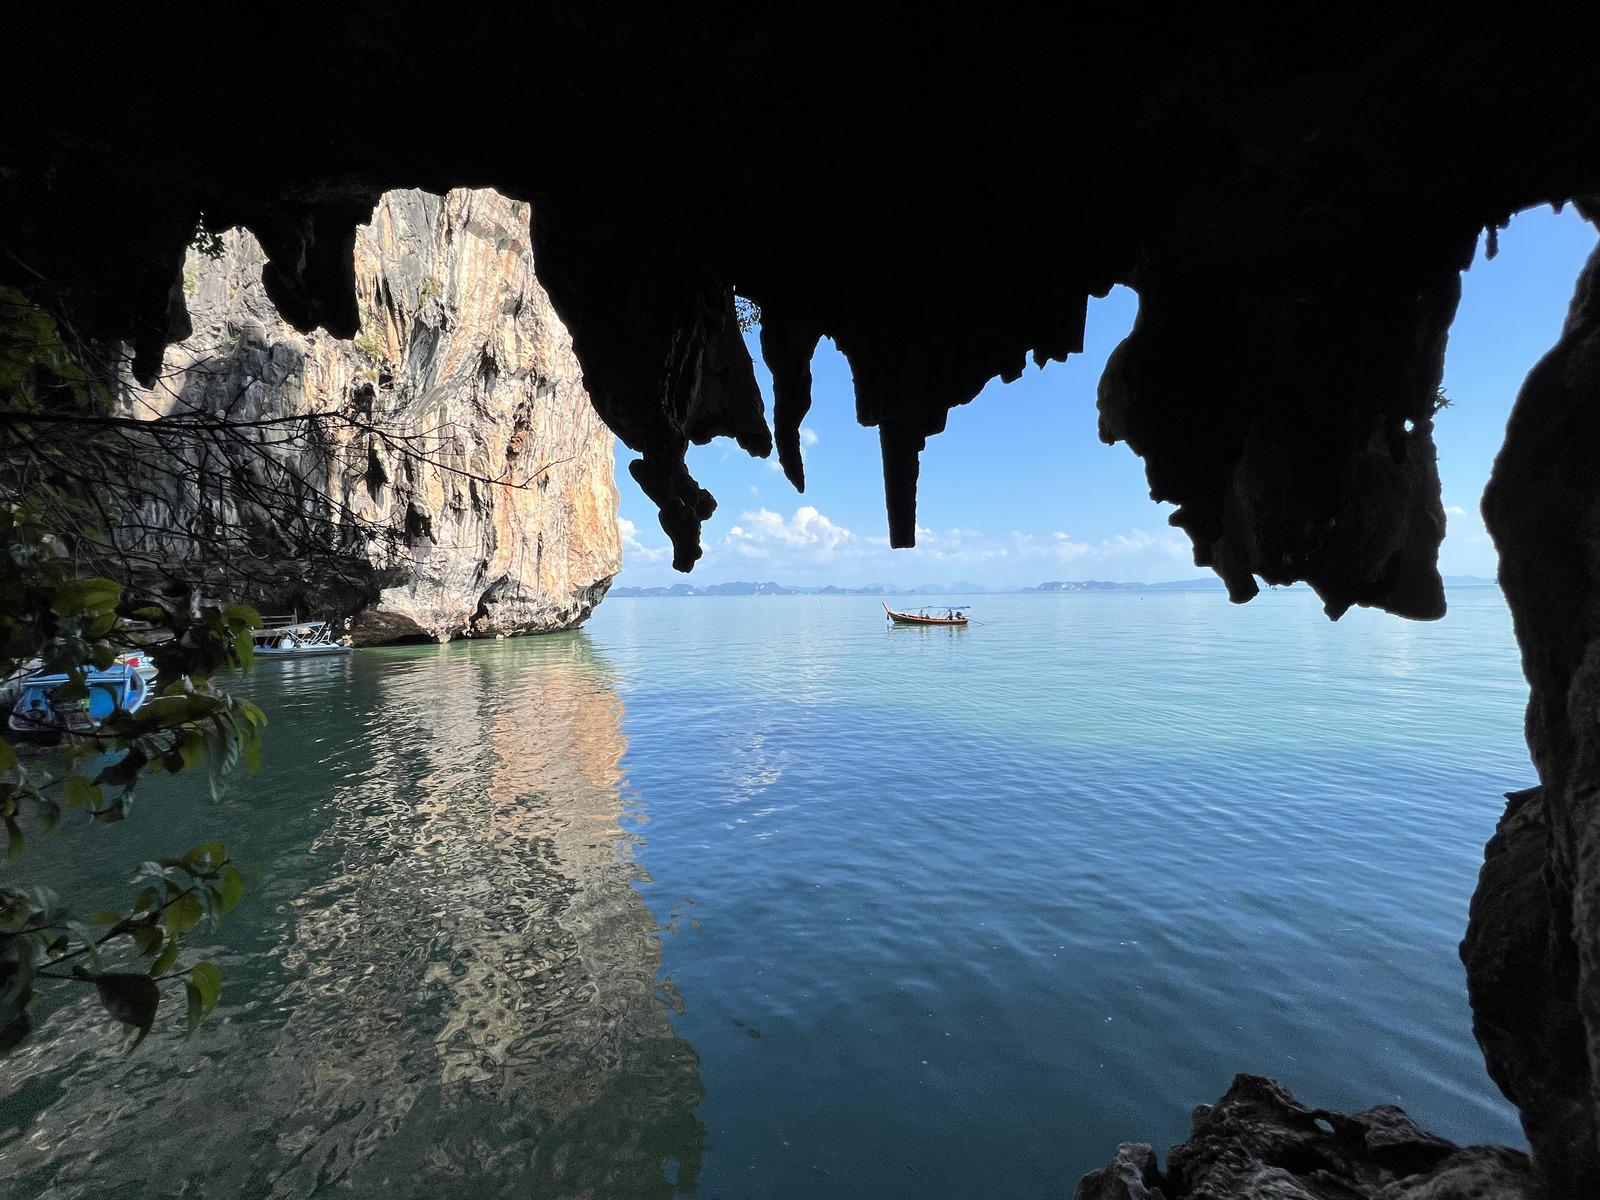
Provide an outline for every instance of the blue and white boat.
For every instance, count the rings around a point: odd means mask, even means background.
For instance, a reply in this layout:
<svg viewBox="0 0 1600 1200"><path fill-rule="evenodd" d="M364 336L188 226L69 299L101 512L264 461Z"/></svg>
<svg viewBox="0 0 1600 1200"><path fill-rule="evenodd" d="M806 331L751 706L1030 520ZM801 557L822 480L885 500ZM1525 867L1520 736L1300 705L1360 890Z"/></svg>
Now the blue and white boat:
<svg viewBox="0 0 1600 1200"><path fill-rule="evenodd" d="M270 625L251 631L255 656L262 658L308 657L351 653L353 648L348 642L335 640L330 626L324 621L290 622Z"/></svg>
<svg viewBox="0 0 1600 1200"><path fill-rule="evenodd" d="M32 675L20 680L20 691L7 722L12 731L24 733L90 733L116 711L136 712L149 697L149 683L138 667L129 663L119 663L105 670L88 669L86 676L87 698L58 699L55 691L70 680L68 674Z"/></svg>

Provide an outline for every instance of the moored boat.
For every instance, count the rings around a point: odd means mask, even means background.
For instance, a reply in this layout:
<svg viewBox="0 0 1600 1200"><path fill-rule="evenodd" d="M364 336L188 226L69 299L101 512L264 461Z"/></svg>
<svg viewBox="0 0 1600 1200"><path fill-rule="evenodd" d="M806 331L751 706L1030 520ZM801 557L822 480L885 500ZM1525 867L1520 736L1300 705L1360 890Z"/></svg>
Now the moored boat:
<svg viewBox="0 0 1600 1200"><path fill-rule="evenodd" d="M136 712L149 696L149 682L135 665L119 663L103 671L91 669L85 673L87 696L74 699L59 699L56 691L71 678L67 674L33 675L20 681L20 692L8 720L8 727L14 732L52 734L91 732L116 711Z"/></svg>
<svg viewBox="0 0 1600 1200"><path fill-rule="evenodd" d="M962 606L942 608L930 616L927 605L916 613L900 612L889 609L886 603L883 603L884 610L891 621L896 624L917 625L966 626L969 622ZM942 611L944 615L937 615L938 611Z"/></svg>
<svg viewBox="0 0 1600 1200"><path fill-rule="evenodd" d="M125 652L116 658L116 665L130 666L148 681L153 682L157 678L158 670L148 653L142 649Z"/></svg>
<svg viewBox="0 0 1600 1200"><path fill-rule="evenodd" d="M255 655L265 658L304 657L351 653L354 647L346 643L334 640L331 628L323 620L269 625L251 632Z"/></svg>

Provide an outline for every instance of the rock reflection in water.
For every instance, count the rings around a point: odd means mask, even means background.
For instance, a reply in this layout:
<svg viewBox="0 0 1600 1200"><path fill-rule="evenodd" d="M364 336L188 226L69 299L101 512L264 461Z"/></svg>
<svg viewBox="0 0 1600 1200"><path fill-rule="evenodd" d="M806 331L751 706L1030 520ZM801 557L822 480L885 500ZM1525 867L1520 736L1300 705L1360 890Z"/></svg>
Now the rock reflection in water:
<svg viewBox="0 0 1600 1200"><path fill-rule="evenodd" d="M131 1159L165 1159L169 1179L189 1179L189 1194L303 1197L335 1185L362 1195L666 1196L694 1189L705 1131L693 1114L702 1092L693 1048L674 1034L667 1009L676 999L656 977L661 955L655 922L631 883L644 875L629 855L635 839L620 828L621 703L581 635L563 635L537 646L487 645L390 662L364 715L368 765L336 790L310 854L335 866L284 904L276 945L261 946L289 980L272 1007L231 1023L208 1047L247 1095L222 1095L221 1082L176 1086L219 1090L210 1113L187 1113L199 1130L141 1131L166 1145L117 1145L135 1133L91 1133L98 1162L57 1160L54 1194L84 1194L132 1181ZM37 1127L107 1131L130 1097L110 1098L132 1080L127 1068L98 1055L105 1078L78 1078ZM25 1170L44 1167L43 1157L14 1144L0 1154Z"/></svg>

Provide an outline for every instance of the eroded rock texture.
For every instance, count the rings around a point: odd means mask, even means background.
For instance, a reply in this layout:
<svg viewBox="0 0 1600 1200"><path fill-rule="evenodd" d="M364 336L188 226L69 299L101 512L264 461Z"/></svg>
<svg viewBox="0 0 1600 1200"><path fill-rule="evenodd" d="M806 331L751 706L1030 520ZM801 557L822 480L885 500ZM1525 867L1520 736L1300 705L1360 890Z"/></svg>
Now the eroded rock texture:
<svg viewBox="0 0 1600 1200"><path fill-rule="evenodd" d="M1512 797L1495 837L1489 842L1463 950L1476 1026L1492 1077L1519 1107L1535 1155L1557 1196L1600 1196L1600 885L1600 465L1600 258L1598 253L1584 268L1559 344L1532 370L1517 400L1482 508L1501 557L1500 579L1514 617L1530 692L1526 736L1542 784Z"/></svg>
<svg viewBox="0 0 1600 1200"><path fill-rule="evenodd" d="M1548 1200L1527 1156L1501 1147L1461 1147L1423 1131L1398 1106L1382 1105L1350 1115L1303 1106L1284 1086L1266 1077L1240 1074L1216 1105L1195 1108L1189 1139L1171 1149L1164 1172L1149 1145L1125 1142L1109 1165L1085 1177L1076 1188L1075 1200Z"/></svg>
<svg viewBox="0 0 1600 1200"><path fill-rule="evenodd" d="M1469 3L1318 7L1265 19L1252 8L990 4L955 16L853 6L554 1L451 13L417 0L220 8L197 20L169 5L111 19L80 5L33 5L9 16L11 119L0 124L0 279L48 303L91 339L131 341L136 375L153 381L167 345L189 337L183 253L198 229L249 228L266 255L263 294L298 333L356 337L366 301L351 250L386 188L486 185L532 205L539 276L571 336L598 414L639 457L629 468L658 505L682 570L699 557L698 530L716 503L684 467L687 445L726 434L757 455L773 447L798 488L812 348L828 335L852 364L859 420L879 429L891 543L913 542L919 449L989 381L1080 350L1087 302L1121 282L1140 294L1139 320L1101 382L1101 433L1143 456L1151 489L1240 601L1266 582L1310 581L1335 617L1356 603L1427 619L1445 608L1434 557L1443 529L1430 429L1446 333L1476 240L1522 208L1600 194L1600 77L1590 8ZM1480 1031L1494 1076L1520 1106L1553 1196L1600 1196L1594 1063L1600 1026L1597 575L1595 305L1583 292L1562 345L1529 380L1486 504L1533 689L1528 732L1543 786L1515 803L1486 867L1466 951ZM772 431L734 318L735 291L762 306L761 347L774 376ZM194 89L195 63L220 64Z"/></svg>
<svg viewBox="0 0 1600 1200"><path fill-rule="evenodd" d="M131 544L182 574L191 530L239 543L231 577L203 583L276 612L350 617L357 641L531 633L571 627L587 617L621 566L612 437L590 405L569 339L534 274L527 206L486 190L458 190L441 197L418 191L388 192L355 235L352 256L361 332L352 340L294 330L273 303L265 254L249 232L226 233L217 259L189 251L183 280L192 334L167 350L155 385L127 393L127 410L139 416L223 416L241 432L175 448L195 469L142 513L145 529ZM261 479L253 489L231 486L239 472ZM271 468L280 462L293 470L280 478Z"/></svg>
<svg viewBox="0 0 1600 1200"><path fill-rule="evenodd" d="M1506 5L1402 5L1267 21L1254 12L992 5L954 21L858 7L651 3L478 6L469 20L441 20L436 4L369 2L217 12L198 22L160 7L114 23L72 6L37 6L14 16L12 90L46 98L0 133L0 279L44 292L96 336L130 338L145 379L185 331L181 254L196 227L248 226L266 252L265 292L293 327L352 338L360 329L360 291L349 261L356 232L385 188L486 183L535 205L538 267L604 420L640 456L629 468L658 506L683 570L699 556L698 529L716 503L683 465L687 445L726 434L757 455L774 445L733 313L734 290L761 304L780 456L797 487L804 478L795 434L809 399L808 358L819 336L833 337L853 366L859 419L880 430L891 542L912 544L920 447L988 382L1080 349L1087 301L1124 282L1140 292L1140 321L1105 378L1102 431L1145 457L1151 489L1240 601L1266 582L1310 581L1336 616L1355 603L1426 618L1444 611L1433 556L1443 528L1429 427L1446 330L1476 237L1524 206L1600 192L1600 74L1592 70L1593 17L1578 5L1529 15ZM197 61L228 65L207 75L203 102L183 85ZM373 88L406 100L403 119L378 119Z"/></svg>

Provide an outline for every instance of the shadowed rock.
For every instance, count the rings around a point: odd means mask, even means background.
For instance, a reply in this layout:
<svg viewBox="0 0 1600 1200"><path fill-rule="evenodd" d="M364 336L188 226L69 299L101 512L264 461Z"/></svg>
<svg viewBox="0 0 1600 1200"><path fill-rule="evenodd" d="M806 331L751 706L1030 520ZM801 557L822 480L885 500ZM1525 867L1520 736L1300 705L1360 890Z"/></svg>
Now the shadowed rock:
<svg viewBox="0 0 1600 1200"><path fill-rule="evenodd" d="M686 469L687 446L723 434L759 455L773 444L733 308L735 291L771 314L779 457L797 487L809 349L827 335L851 362L859 420L880 429L891 544L914 542L919 450L990 381L1081 348L1087 301L1122 283L1139 293L1140 315L1100 383L1101 435L1142 455L1151 491L1240 602L1266 583L1309 582L1335 618L1355 604L1426 619L1445 612L1435 553L1445 530L1431 433L1446 337L1477 238L1525 207L1600 195L1600 83L1588 10L1471 4L1316 10L1312 22L1263 21L1251 10L992 5L954 20L867 7L548 2L450 17L420 0L215 10L200 21L158 5L116 22L76 6L33 6L11 15L8 86L26 101L0 131L0 279L46 301L89 339L132 341L134 374L151 380L167 345L190 335L180 274L196 229L250 228L272 258L263 282L291 325L349 335L360 305L345 253L353 227L388 188L487 184L532 207L537 268L603 421L639 456L629 469L659 508L679 569L691 568L715 500ZM1532 691L1527 731L1542 788L1515 805L1486 866L1464 955L1490 1071L1518 1104L1553 1196L1600 1195L1600 810L1600 313L1591 266L1558 349L1532 375L1518 402L1485 504ZM1145 1187L1142 1160L1118 1176ZM420 508L406 536L427 534Z"/></svg>
<svg viewBox="0 0 1600 1200"><path fill-rule="evenodd" d="M1545 1200L1545 1194L1527 1156L1501 1147L1461 1147L1421 1130L1398 1106L1382 1105L1350 1115L1303 1106L1282 1084L1266 1077L1240 1074L1216 1105L1195 1108L1189 1139L1170 1150L1166 1172L1161 1171L1151 1146L1135 1143L1122 1144L1111 1164L1085 1177L1076 1188L1075 1200Z"/></svg>
<svg viewBox="0 0 1600 1200"><path fill-rule="evenodd" d="M1600 260L1597 253L1582 272L1559 344L1532 370L1519 395L1483 501L1483 516L1500 554L1500 580L1513 615L1530 691L1526 737L1542 786L1514 795L1488 848L1462 950L1478 1036L1491 1075L1522 1112L1524 1128L1554 1196L1600 1195L1600 1122L1594 1082L1600 1075L1600 470Z"/></svg>
<svg viewBox="0 0 1600 1200"><path fill-rule="evenodd" d="M1240 12L1177 14L1000 6L958 23L827 9L621 4L600 15L573 3L482 9L472 22L442 21L435 5L400 3L210 14L202 23L159 9L114 24L46 6L16 16L12 89L50 98L0 134L0 279L47 292L91 336L132 339L142 378L187 330L176 282L194 228L249 227L270 256L263 283L290 325L350 337L360 322L349 252L356 226L388 187L447 189L469 179L534 204L539 275L571 337L597 411L641 460L630 468L657 506L682 570L699 558L699 528L716 503L685 469L687 446L722 434L763 455L772 442L730 300L734 289L773 314L780 457L798 485L804 347L831 336L855 371L859 418L882 429L890 542L913 543L919 448L989 382L1080 348L1087 300L1125 283L1141 295L1140 320L1105 377L1102 433L1144 456L1152 491L1241 601L1265 582L1309 581L1335 616L1358 603L1426 619L1444 611L1434 557L1443 526L1429 427L1446 332L1476 237L1524 206L1600 192L1600 92L1582 12L1528 18L1501 6L1403 8L1322 20L1311 37ZM403 119L381 119L379 96L408 96Z"/></svg>

